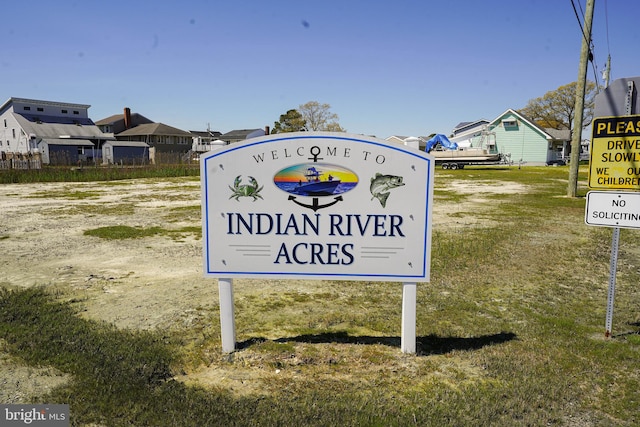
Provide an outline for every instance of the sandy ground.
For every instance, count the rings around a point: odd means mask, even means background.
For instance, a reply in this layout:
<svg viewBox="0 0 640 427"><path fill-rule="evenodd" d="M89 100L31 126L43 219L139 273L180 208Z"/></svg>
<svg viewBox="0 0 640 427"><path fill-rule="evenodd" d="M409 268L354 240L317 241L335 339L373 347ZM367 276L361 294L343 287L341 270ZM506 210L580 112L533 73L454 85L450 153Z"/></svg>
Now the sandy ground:
<svg viewBox="0 0 640 427"><path fill-rule="evenodd" d="M86 230L115 225L138 227L159 227L170 230L201 225L200 212L200 183L191 179L167 179L163 180L136 180L106 183L48 183L0 185L0 286L12 288L18 287L43 286L58 289L83 300L84 315L90 318L108 321L122 328L159 329L177 326L188 327L207 307L218 305L216 280L203 277L201 238L192 232L124 240L107 240L84 235ZM487 205L487 194L525 191L519 184L481 182L476 185L456 181L441 173L435 187L469 195L464 203L434 203L433 229L477 225L478 220L471 213ZM3 351L4 343L0 339L0 403L28 403L30 396L44 392L66 380L65 376L51 368L37 369L26 366Z"/></svg>

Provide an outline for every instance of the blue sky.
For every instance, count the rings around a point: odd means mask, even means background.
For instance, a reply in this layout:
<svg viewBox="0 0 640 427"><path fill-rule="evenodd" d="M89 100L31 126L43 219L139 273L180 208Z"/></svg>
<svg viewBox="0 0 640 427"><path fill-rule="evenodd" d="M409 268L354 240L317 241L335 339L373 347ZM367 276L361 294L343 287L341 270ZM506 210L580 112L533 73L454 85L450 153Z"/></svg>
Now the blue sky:
<svg viewBox="0 0 640 427"><path fill-rule="evenodd" d="M33 0L3 4L0 64L0 103L12 97L90 104L89 115L95 121L123 111L124 106L155 121L186 130L229 130L270 127L283 113L309 101L328 103L347 132L379 136L447 134L461 121L492 119L509 108L520 109L531 99L577 79L582 34L570 0L448 0L444 1L306 0L162 1ZM624 0L596 0L593 35L595 64L600 75L610 53L612 60L611 80L640 75L640 25L640 2ZM579 12L585 9L586 0L573 0ZM591 64L587 78L596 78Z"/></svg>

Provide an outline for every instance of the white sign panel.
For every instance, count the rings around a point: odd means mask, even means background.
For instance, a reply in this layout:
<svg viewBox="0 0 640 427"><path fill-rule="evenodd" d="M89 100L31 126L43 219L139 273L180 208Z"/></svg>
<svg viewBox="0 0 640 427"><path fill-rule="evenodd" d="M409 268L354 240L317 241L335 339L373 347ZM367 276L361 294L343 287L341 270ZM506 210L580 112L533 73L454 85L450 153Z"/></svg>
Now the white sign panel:
<svg viewBox="0 0 640 427"><path fill-rule="evenodd" d="M585 221L587 225L616 227L623 228L640 228L640 193L633 192L593 191L587 192L587 200L585 214Z"/></svg>
<svg viewBox="0 0 640 427"><path fill-rule="evenodd" d="M429 280L434 163L433 157L425 152L379 139L343 133L300 132L270 135L232 144L206 154L201 161L204 274L213 277L294 278L425 282Z"/></svg>

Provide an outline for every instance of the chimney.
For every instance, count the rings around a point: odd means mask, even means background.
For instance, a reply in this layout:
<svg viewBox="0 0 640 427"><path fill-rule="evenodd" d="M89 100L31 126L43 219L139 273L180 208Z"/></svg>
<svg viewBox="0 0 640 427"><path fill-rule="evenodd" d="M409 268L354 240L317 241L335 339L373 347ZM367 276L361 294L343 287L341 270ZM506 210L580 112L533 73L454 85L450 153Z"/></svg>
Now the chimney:
<svg viewBox="0 0 640 427"><path fill-rule="evenodd" d="M130 128L131 126L131 115L130 108L126 107L124 109L124 120L125 130Z"/></svg>
<svg viewBox="0 0 640 427"><path fill-rule="evenodd" d="M264 129L265 135L269 135L270 133L270 128L269 126L265 126L265 131Z"/></svg>

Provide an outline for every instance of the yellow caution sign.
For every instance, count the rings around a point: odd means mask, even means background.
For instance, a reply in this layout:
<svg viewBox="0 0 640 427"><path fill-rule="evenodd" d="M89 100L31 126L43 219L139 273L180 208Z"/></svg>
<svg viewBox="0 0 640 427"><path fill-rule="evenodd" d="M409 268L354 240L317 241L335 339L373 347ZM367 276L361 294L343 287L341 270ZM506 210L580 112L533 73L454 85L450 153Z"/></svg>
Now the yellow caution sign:
<svg viewBox="0 0 640 427"><path fill-rule="evenodd" d="M600 118L594 119L592 126L592 136L590 152L589 187L603 189L621 189L640 190L640 114L630 116L623 116Z"/></svg>

